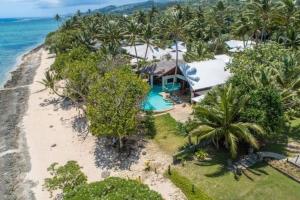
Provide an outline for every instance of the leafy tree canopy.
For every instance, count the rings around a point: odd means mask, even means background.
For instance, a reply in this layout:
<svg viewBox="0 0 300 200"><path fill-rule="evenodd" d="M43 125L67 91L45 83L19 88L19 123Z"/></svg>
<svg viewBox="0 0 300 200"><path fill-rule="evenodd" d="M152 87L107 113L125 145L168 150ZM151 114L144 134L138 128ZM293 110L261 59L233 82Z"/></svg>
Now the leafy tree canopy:
<svg viewBox="0 0 300 200"><path fill-rule="evenodd" d="M88 97L87 114L90 121L90 129L93 134L97 136L109 136L118 137L120 142L120 147L122 146L121 142L123 137L133 134L137 125L137 115L140 110L140 105L148 91L149 87L147 83L143 81L127 67L116 69L106 73L104 77L95 82L92 86Z"/></svg>

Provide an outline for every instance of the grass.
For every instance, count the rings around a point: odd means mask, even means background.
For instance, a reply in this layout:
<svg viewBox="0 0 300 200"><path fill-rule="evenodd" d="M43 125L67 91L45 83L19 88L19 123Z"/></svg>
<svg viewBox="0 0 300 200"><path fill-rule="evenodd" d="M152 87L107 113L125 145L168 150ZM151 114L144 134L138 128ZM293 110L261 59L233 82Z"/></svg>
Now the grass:
<svg viewBox="0 0 300 200"><path fill-rule="evenodd" d="M233 173L229 172L224 166L224 163L214 157L213 160L199 163L187 162L184 167L178 166L174 169L179 176L183 176L190 182L194 184L197 188L201 188L210 197L217 200L237 200L241 199L246 200L255 200L274 199L279 200L283 199L296 200L300 198L300 184L296 182L264 163L258 164L244 172L240 179L236 180Z"/></svg>
<svg viewBox="0 0 300 200"><path fill-rule="evenodd" d="M199 199L200 200L210 197L216 200L237 200L241 199L246 200L259 200L270 199L279 200L283 199L298 200L300 196L300 184L296 182L264 163L260 163L245 171L241 177L237 180L233 173L229 172L226 167L226 161L228 157L227 153L214 151L210 153L211 160L202 162L188 161L184 166L178 165L172 168L171 176L167 175L173 183L183 191L189 200ZM171 155L173 155L179 147L186 143L186 139L177 133L175 120L169 115L163 115L155 118L155 122L157 133L154 139L163 150ZM194 183L196 193L193 193L191 188ZM283 147L273 146L274 149Z"/></svg>
<svg viewBox="0 0 300 200"><path fill-rule="evenodd" d="M170 176L167 172L165 175L167 177L179 188L180 188L189 200L212 200L209 196L204 193L201 189L195 186L193 190L193 184L190 180L185 177L180 175L175 169L174 172L173 170Z"/></svg>
<svg viewBox="0 0 300 200"><path fill-rule="evenodd" d="M179 134L178 133L177 127L177 123L174 118L173 118L168 114L164 114L166 115L157 116L155 119L155 125L157 134L155 135L154 139L160 147L162 150L171 155L172 155L182 146L187 142L187 139Z"/></svg>

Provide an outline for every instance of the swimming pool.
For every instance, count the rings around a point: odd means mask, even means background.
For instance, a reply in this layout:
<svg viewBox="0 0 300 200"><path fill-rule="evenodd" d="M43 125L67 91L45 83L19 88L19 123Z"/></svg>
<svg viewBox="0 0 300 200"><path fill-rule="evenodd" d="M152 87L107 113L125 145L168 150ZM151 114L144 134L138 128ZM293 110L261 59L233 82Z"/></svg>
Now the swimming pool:
<svg viewBox="0 0 300 200"><path fill-rule="evenodd" d="M162 91L162 87L157 85L154 85L152 89L150 91L148 95L142 105L142 109L146 111L162 112L173 108L173 103L164 99L160 94Z"/></svg>

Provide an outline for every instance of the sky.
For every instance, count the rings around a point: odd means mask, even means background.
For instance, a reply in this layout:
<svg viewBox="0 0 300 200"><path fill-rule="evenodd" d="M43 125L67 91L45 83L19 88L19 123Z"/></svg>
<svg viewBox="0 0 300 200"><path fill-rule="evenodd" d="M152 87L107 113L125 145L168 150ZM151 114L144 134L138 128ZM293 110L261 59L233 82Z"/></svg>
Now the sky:
<svg viewBox="0 0 300 200"><path fill-rule="evenodd" d="M58 13L59 14L68 14L73 13L78 10L85 11L89 9L95 9L110 5L120 5L130 3L143 2L147 0L0 0L0 18L23 17L51 17Z"/></svg>

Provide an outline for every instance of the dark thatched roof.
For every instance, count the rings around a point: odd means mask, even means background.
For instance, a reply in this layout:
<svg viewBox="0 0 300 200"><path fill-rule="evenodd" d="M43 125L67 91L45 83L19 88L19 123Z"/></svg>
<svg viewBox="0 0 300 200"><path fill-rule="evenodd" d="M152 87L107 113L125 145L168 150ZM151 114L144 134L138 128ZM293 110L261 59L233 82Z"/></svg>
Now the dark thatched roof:
<svg viewBox="0 0 300 200"><path fill-rule="evenodd" d="M176 61L174 60L160 60L162 61L152 63L144 67L140 72L144 74L148 74L158 76L162 76L172 70L176 67ZM184 61L180 60L178 61L178 65L184 64Z"/></svg>

